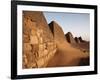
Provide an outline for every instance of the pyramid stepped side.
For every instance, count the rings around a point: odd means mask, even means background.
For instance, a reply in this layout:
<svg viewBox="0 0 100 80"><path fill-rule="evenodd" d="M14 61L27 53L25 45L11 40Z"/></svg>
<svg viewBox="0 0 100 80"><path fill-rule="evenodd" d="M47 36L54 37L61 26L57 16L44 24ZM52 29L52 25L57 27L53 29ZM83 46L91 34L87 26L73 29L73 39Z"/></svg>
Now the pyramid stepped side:
<svg viewBox="0 0 100 80"><path fill-rule="evenodd" d="M23 63L22 61L23 65L23 68L37 68L46 67L48 63L49 60L53 57L56 52L56 45L54 41L53 36L50 29L49 28L45 18L42 12L26 11L24 11L23 14Z"/></svg>
<svg viewBox="0 0 100 80"><path fill-rule="evenodd" d="M75 39L76 43L80 43L80 41L78 37L75 37Z"/></svg>
<svg viewBox="0 0 100 80"><path fill-rule="evenodd" d="M66 40L71 44L76 44L76 41L75 41L73 36L71 32L69 32L65 34Z"/></svg>
<svg viewBox="0 0 100 80"><path fill-rule="evenodd" d="M54 38L56 42L66 42L67 44L65 36L64 37L64 33L61 27L60 28L60 24L59 26L55 21L52 21L49 25L54 37ZM69 44L68 43L68 45L69 45Z"/></svg>
<svg viewBox="0 0 100 80"><path fill-rule="evenodd" d="M52 35L51 30L50 30L46 20L42 12L36 11L24 11L23 14L24 12L24 17L28 19L29 18L32 22L36 22L36 24L38 29L42 29L44 34L45 34L44 37L45 38L47 38L43 40L46 41L44 42L53 40L53 36Z"/></svg>

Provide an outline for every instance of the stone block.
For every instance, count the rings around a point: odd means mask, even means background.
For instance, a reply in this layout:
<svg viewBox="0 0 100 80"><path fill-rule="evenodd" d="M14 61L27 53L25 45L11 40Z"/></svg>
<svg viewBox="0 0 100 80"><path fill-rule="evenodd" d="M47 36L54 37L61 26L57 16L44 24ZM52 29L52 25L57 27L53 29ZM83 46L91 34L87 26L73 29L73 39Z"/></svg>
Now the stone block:
<svg viewBox="0 0 100 80"><path fill-rule="evenodd" d="M34 52L35 57L36 61L39 57L39 53L38 52Z"/></svg>
<svg viewBox="0 0 100 80"><path fill-rule="evenodd" d="M23 61L24 67L27 63L28 64L27 56L24 54L23 55Z"/></svg>
<svg viewBox="0 0 100 80"><path fill-rule="evenodd" d="M41 58L38 60L37 61L38 68L43 67L45 63L45 62L44 58Z"/></svg>
<svg viewBox="0 0 100 80"><path fill-rule="evenodd" d="M43 44L39 44L39 51L43 51L44 49L44 45Z"/></svg>
<svg viewBox="0 0 100 80"><path fill-rule="evenodd" d="M46 43L49 45L47 46L53 46L53 44L55 43L51 42Z"/></svg>
<svg viewBox="0 0 100 80"><path fill-rule="evenodd" d="M39 51L38 54L39 55L38 58L44 57L48 54L48 50L42 50L44 51Z"/></svg>
<svg viewBox="0 0 100 80"><path fill-rule="evenodd" d="M41 33L39 31L38 33L38 29L36 33L38 37L41 37Z"/></svg>
<svg viewBox="0 0 100 80"><path fill-rule="evenodd" d="M30 21L30 29L34 30L35 31L36 31L37 23L34 21Z"/></svg>
<svg viewBox="0 0 100 80"><path fill-rule="evenodd" d="M32 44L32 52L38 52L39 50L39 45L38 44L34 44L33 46Z"/></svg>
<svg viewBox="0 0 100 80"><path fill-rule="evenodd" d="M37 34L39 37L43 35L43 30L42 29L38 29L37 32Z"/></svg>
<svg viewBox="0 0 100 80"><path fill-rule="evenodd" d="M31 35L34 36L36 35L36 30L35 29L31 29Z"/></svg>
<svg viewBox="0 0 100 80"><path fill-rule="evenodd" d="M39 37L39 43L42 44L43 42L43 37Z"/></svg>
<svg viewBox="0 0 100 80"><path fill-rule="evenodd" d="M50 59L50 55L49 54L47 55L45 60L48 61Z"/></svg>
<svg viewBox="0 0 100 80"><path fill-rule="evenodd" d="M30 39L28 35L23 35L23 42L25 43L29 43Z"/></svg>
<svg viewBox="0 0 100 80"><path fill-rule="evenodd" d="M38 51L38 58L37 56L38 59L44 56L43 51Z"/></svg>
<svg viewBox="0 0 100 80"><path fill-rule="evenodd" d="M32 63L32 68L37 68L38 67L36 63Z"/></svg>
<svg viewBox="0 0 100 80"><path fill-rule="evenodd" d="M29 27L25 26L23 29L23 33L26 35L30 35L30 31L31 31Z"/></svg>
<svg viewBox="0 0 100 80"><path fill-rule="evenodd" d="M32 46L28 43L24 43L23 46L23 50L26 51L31 51L32 50Z"/></svg>
<svg viewBox="0 0 100 80"><path fill-rule="evenodd" d="M43 53L45 57L48 53L48 50L46 48L43 52Z"/></svg>
<svg viewBox="0 0 100 80"><path fill-rule="evenodd" d="M38 40L37 36L30 36L30 44L38 44Z"/></svg>
<svg viewBox="0 0 100 80"><path fill-rule="evenodd" d="M35 55L31 52L27 53L25 53L25 58L24 56L25 64L28 65L26 66L30 68L34 67L35 66L36 62L35 59ZM33 66L33 65L34 65L34 66Z"/></svg>

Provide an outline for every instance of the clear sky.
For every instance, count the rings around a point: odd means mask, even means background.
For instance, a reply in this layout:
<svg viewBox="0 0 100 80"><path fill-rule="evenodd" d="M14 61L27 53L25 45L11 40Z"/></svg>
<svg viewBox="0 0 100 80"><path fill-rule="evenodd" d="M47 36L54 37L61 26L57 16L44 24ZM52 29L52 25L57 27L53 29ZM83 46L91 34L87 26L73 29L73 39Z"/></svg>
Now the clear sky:
<svg viewBox="0 0 100 80"><path fill-rule="evenodd" d="M65 34L68 32L71 32L75 38L76 35L77 37L81 36L84 40L88 40L89 42L90 38L89 40L90 36L90 19L89 21L90 17L89 19L90 15L87 13L64 13L58 12L60 13L56 12L58 13L54 12L44 12L44 15L48 23L50 23L52 21L56 21L62 28Z"/></svg>

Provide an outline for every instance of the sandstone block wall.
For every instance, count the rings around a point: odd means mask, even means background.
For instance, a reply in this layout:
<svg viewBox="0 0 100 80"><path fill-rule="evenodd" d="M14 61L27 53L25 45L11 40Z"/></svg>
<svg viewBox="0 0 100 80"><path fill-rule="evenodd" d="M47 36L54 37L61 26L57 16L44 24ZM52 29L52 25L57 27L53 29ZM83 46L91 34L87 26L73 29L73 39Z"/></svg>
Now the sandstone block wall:
<svg viewBox="0 0 100 80"><path fill-rule="evenodd" d="M56 49L56 45L53 39L53 37L51 33L47 33L47 34L45 33L49 31L48 30L49 26L48 28L43 28L47 26L44 26L45 23L47 25L45 21L45 20L40 20L38 23L36 16L40 16L41 18L38 19L38 20L42 18L43 19L45 18L43 17L42 13L38 12L35 12L31 13L31 15L33 17L30 17L30 15L27 14L30 14L30 12L24 12L23 17L23 65L22 63L23 68L37 68L46 67L50 59L52 59L52 58L56 52L57 48Z"/></svg>

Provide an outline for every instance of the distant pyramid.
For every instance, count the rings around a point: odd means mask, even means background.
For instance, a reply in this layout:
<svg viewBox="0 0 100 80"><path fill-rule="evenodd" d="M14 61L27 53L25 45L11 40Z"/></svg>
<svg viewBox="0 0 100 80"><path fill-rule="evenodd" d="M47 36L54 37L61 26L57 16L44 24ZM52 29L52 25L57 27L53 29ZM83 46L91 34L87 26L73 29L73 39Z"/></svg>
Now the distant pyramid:
<svg viewBox="0 0 100 80"><path fill-rule="evenodd" d="M84 42L84 41L81 36L79 38L80 42Z"/></svg>
<svg viewBox="0 0 100 80"><path fill-rule="evenodd" d="M75 44L76 43L73 36L71 32L67 32L69 33L65 34L66 40L71 44Z"/></svg>
<svg viewBox="0 0 100 80"><path fill-rule="evenodd" d="M76 43L80 43L80 41L78 37L75 37L75 39Z"/></svg>
<svg viewBox="0 0 100 80"><path fill-rule="evenodd" d="M65 39L64 33L61 27L60 28L60 24L59 26L55 21L52 21L49 25L54 37L55 41L62 42L66 42L66 37Z"/></svg>
<svg viewBox="0 0 100 80"><path fill-rule="evenodd" d="M81 35L80 37L77 38L79 39L81 43L88 42L88 41L82 39Z"/></svg>

